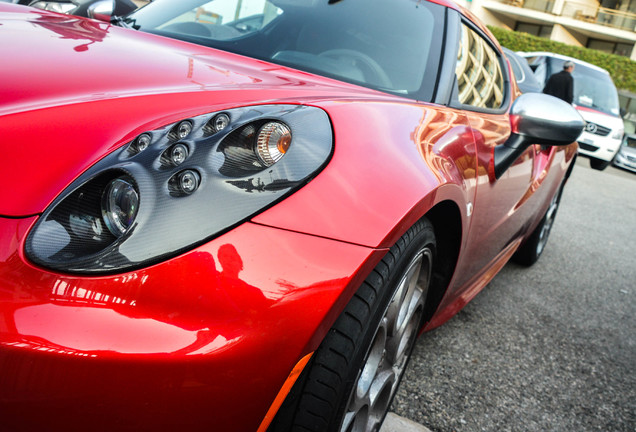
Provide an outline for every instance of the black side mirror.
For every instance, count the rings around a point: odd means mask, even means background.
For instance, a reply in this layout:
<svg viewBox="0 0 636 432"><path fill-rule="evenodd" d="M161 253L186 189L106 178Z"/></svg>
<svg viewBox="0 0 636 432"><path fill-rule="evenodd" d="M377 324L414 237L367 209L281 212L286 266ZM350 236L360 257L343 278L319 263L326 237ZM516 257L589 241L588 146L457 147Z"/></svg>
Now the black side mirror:
<svg viewBox="0 0 636 432"><path fill-rule="evenodd" d="M506 142L494 149L494 167L495 177L499 178L530 145L537 144L553 146L572 144L580 135L585 125L583 118L571 105L555 97L540 93L526 93L517 98L510 109L510 117L512 133Z"/></svg>

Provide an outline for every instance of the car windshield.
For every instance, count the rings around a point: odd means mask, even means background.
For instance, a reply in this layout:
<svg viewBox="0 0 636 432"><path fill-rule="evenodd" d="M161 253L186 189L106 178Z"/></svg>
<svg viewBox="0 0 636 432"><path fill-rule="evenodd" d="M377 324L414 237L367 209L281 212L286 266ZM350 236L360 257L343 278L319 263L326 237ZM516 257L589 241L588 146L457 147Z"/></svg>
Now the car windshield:
<svg viewBox="0 0 636 432"><path fill-rule="evenodd" d="M636 137L627 136L625 140L625 146L628 147L636 149Z"/></svg>
<svg viewBox="0 0 636 432"><path fill-rule="evenodd" d="M619 101L616 89L611 79L607 74L575 62L575 68L572 74L574 81L574 98L573 102L577 105L592 108L613 115L619 115ZM553 73L563 70L564 59L551 58L551 69Z"/></svg>
<svg viewBox="0 0 636 432"><path fill-rule="evenodd" d="M284 65L391 93L422 100L431 100L440 61L444 18L444 7L435 4L412 0L387 1L383 0L190 0L156 0L126 18L125 22L137 29L204 45Z"/></svg>

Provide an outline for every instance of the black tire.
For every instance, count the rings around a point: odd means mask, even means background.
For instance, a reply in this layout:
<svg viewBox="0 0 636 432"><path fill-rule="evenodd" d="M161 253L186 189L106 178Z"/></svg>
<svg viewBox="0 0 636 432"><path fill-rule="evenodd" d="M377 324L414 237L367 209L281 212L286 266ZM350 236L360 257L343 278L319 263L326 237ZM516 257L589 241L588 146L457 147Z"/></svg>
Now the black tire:
<svg viewBox="0 0 636 432"><path fill-rule="evenodd" d="M603 171L604 170L610 165L611 161L607 161L595 158L590 158L590 165L592 169Z"/></svg>
<svg viewBox="0 0 636 432"><path fill-rule="evenodd" d="M563 183L555 193L547 210L539 224L528 238L516 252L511 259L521 265L530 266L537 262L543 252L548 240L559 206L563 189Z"/></svg>
<svg viewBox="0 0 636 432"><path fill-rule="evenodd" d="M269 431L307 431L322 432L378 430L387 412L409 359L421 325L435 252L435 238L432 225L426 220L421 220L408 230L390 250L354 295L315 353L278 413Z"/></svg>

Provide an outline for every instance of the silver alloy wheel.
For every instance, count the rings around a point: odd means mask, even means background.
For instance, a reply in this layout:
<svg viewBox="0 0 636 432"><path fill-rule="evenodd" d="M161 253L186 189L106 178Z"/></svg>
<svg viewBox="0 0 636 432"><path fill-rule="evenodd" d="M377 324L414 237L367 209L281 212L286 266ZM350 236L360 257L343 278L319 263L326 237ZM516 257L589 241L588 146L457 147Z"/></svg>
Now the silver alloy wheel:
<svg viewBox="0 0 636 432"><path fill-rule="evenodd" d="M374 338L352 390L341 428L341 432L369 432L378 431L403 373L418 333L422 317L426 295L430 279L433 255L430 249L424 247L412 259L400 279L395 292L376 330Z"/></svg>
<svg viewBox="0 0 636 432"><path fill-rule="evenodd" d="M536 249L536 255L539 256L542 252L547 243L551 229L555 220L557 211L559 204L560 191L557 191L551 201L548 209L546 213L544 221L542 225L541 230L537 244Z"/></svg>

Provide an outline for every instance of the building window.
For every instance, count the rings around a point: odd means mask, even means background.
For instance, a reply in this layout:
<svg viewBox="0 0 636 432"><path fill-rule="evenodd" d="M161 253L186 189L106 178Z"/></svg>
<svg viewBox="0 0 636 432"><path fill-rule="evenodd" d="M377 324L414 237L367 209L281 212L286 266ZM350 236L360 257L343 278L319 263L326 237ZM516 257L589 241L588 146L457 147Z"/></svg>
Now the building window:
<svg viewBox="0 0 636 432"><path fill-rule="evenodd" d="M553 26L549 25L543 25L533 24L529 23L517 22L514 30L518 32L522 32L530 34L536 36L546 38L550 38L553 30Z"/></svg>
<svg viewBox="0 0 636 432"><path fill-rule="evenodd" d="M596 39L588 39L586 47L592 49L608 53L613 54L629 57L634 47L633 45L624 43L618 43Z"/></svg>

